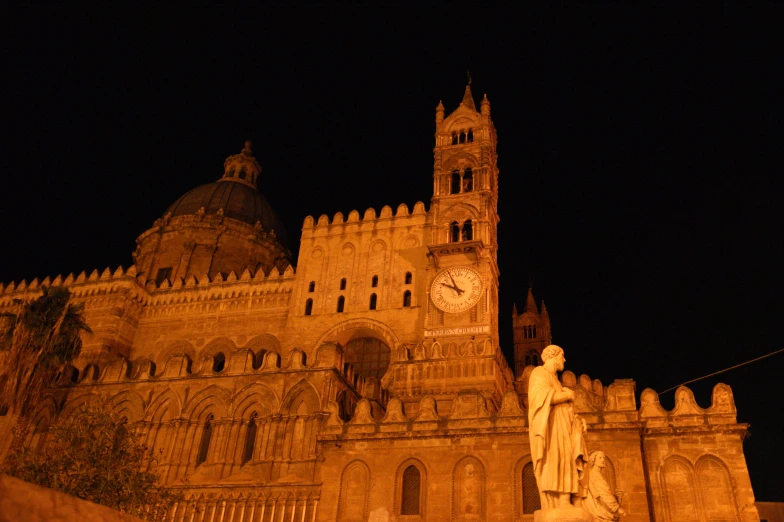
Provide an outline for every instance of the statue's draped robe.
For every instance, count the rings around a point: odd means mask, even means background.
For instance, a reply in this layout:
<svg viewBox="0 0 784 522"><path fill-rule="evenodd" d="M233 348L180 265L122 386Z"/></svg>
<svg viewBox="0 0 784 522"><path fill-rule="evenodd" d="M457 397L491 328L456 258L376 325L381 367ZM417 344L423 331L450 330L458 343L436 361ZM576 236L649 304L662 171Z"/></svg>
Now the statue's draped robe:
<svg viewBox="0 0 784 522"><path fill-rule="evenodd" d="M610 522L618 520L617 512L620 506L615 496L606 480L600 470L601 469L591 466L588 481L587 495L583 504L584 508L593 516L595 520Z"/></svg>
<svg viewBox="0 0 784 522"><path fill-rule="evenodd" d="M540 491L545 492L577 494L581 492L579 481L582 477L582 468L586 452L582 432L581 420L574 414L572 402L566 402L555 405L551 404L554 394L564 390L554 373L550 373L545 367L539 366L534 369L529 378L528 411L530 444L535 477Z"/></svg>

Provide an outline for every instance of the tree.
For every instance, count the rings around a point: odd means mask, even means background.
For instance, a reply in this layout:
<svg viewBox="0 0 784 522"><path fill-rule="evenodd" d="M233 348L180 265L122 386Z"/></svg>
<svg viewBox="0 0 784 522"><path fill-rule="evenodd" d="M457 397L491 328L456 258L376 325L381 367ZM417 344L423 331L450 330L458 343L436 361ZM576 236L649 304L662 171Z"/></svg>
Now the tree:
<svg viewBox="0 0 784 522"><path fill-rule="evenodd" d="M146 447L139 442L132 427L108 406L97 401L82 406L53 425L49 430L47 439L41 451L20 446L11 451L0 471L25 481L34 483L122 511L146 520L162 520L169 506L182 498L181 492L165 488L158 483L159 478L154 467L155 462Z"/></svg>
<svg viewBox="0 0 784 522"><path fill-rule="evenodd" d="M42 286L42 296L30 301L16 301L21 309L18 314L6 313L0 314L0 350L6 351L6 364L0 367L0 404L19 414L22 423L34 409L35 402L41 395L42 390L49 385L56 369L78 357L82 347L81 332L92 333L83 316L84 303L70 303L70 292L67 288Z"/></svg>

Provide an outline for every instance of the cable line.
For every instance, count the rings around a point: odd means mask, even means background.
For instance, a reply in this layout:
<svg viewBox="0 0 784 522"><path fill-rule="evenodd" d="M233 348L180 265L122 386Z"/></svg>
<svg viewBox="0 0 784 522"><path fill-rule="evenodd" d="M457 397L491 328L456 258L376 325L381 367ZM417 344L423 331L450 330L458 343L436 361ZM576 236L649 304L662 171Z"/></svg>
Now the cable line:
<svg viewBox="0 0 784 522"><path fill-rule="evenodd" d="M720 374L725 372L745 365L776 354L779 353L784 352L784 348L770 353L745 362L741 363L719 371L694 379L685 382L658 393L659 396L669 391L676 389L681 386L707 378L716 375Z"/></svg>

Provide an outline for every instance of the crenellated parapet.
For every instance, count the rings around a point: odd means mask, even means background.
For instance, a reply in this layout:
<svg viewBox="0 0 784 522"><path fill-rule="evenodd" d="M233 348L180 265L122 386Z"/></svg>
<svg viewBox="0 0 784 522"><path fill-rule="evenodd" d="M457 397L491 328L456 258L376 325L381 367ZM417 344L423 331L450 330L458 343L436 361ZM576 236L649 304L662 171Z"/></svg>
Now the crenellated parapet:
<svg viewBox="0 0 784 522"><path fill-rule="evenodd" d="M446 430L468 430L472 432L480 428L491 433L494 429L518 431L527 426L526 413L521 407L515 393L511 391L504 394L501 407L497 410L488 407L487 401L483 395L473 388L466 388L456 393L453 404L449 411L440 411L436 397L428 394L422 397L415 408L410 408L399 398L391 398L384 409L377 409L368 399L363 399L358 402L351 418L345 422L337 414L337 404L331 407L329 417L322 433L332 439L367 437L371 438L410 437L412 433L421 434Z"/></svg>
<svg viewBox="0 0 784 522"><path fill-rule="evenodd" d="M420 222L424 223L423 219L428 214L423 202L416 202L410 213L407 204L399 204L394 214L391 206L384 206L378 214L374 208L367 208L360 219L360 213L356 210L349 211L347 219L341 212L336 213L330 222L328 215L321 215L317 220L308 215L303 222L303 239L313 236L322 236L337 233L342 233L346 230L353 231L357 229L363 229L369 226L374 227L408 226L413 223Z"/></svg>
<svg viewBox="0 0 784 522"><path fill-rule="evenodd" d="M641 403L639 413L640 420L644 422L646 428L653 432L661 428L667 431L671 429L696 428L708 428L712 426L729 425L737 425L737 413L731 388L727 384L719 383L714 386L711 399L711 405L706 408L700 407L696 401L692 390L685 386L680 386L675 392L675 407L669 411L665 410L661 405L658 394L653 390L648 388L643 391L640 398Z"/></svg>

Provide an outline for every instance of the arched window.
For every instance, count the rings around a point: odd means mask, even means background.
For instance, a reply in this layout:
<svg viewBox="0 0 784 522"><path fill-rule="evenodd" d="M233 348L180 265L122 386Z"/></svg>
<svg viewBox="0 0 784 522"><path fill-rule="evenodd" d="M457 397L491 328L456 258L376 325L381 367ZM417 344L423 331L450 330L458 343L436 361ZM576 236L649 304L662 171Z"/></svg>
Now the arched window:
<svg viewBox="0 0 784 522"><path fill-rule="evenodd" d="M469 130L467 136L468 142L470 143L474 141L474 138L472 130Z"/></svg>
<svg viewBox="0 0 784 522"><path fill-rule="evenodd" d="M472 221L468 220L463 224L462 233L462 241L469 241L473 239Z"/></svg>
<svg viewBox="0 0 784 522"><path fill-rule="evenodd" d="M539 366L541 363L539 355L536 350L530 350L526 353L525 360L525 366Z"/></svg>
<svg viewBox="0 0 784 522"><path fill-rule="evenodd" d="M309 284L308 288L308 292L314 292L315 290L315 282L313 281L312 280Z"/></svg>
<svg viewBox="0 0 784 522"><path fill-rule="evenodd" d="M337 313L342 313L344 310L345 301L345 297L341 295L338 299L337 304Z"/></svg>
<svg viewBox="0 0 784 522"><path fill-rule="evenodd" d="M226 362L225 356L222 352L218 352L215 356L214 354L212 371L215 373L221 372L225 366L225 360Z"/></svg>
<svg viewBox="0 0 784 522"><path fill-rule="evenodd" d="M379 279L377 275L372 276L371 287L375 287L374 288L378 286L378 281Z"/></svg>
<svg viewBox="0 0 784 522"><path fill-rule="evenodd" d="M411 284L412 282L412 273L410 272L406 272L405 277L405 284Z"/></svg>
<svg viewBox="0 0 784 522"><path fill-rule="evenodd" d="M541 509L540 499L533 468L533 464L530 462L523 467L522 474L522 482L523 510L523 514L532 514L536 511Z"/></svg>
<svg viewBox="0 0 784 522"><path fill-rule="evenodd" d="M308 316L312 315L313 301L312 299L307 299L305 306L305 315Z"/></svg>
<svg viewBox="0 0 784 522"><path fill-rule="evenodd" d="M212 414L210 414L205 421L196 461L197 466L205 462L207 458L213 430L212 422L214 418Z"/></svg>
<svg viewBox="0 0 784 522"><path fill-rule="evenodd" d="M352 340L347 343L344 349L344 361L351 364L354 368L355 373L367 377L373 377L380 380L385 374L388 368L390 361L390 349L385 343L378 339L370 337L361 337Z"/></svg>
<svg viewBox="0 0 784 522"><path fill-rule="evenodd" d="M256 415L255 412L251 417L247 427L247 431L245 441L242 461L242 465L248 462L252 459L257 433L257 426L255 421Z"/></svg>
<svg viewBox="0 0 784 522"><path fill-rule="evenodd" d="M245 180L246 178L246 170L244 167L240 169L238 177L239 177L239 179Z"/></svg>
<svg viewBox="0 0 784 522"><path fill-rule="evenodd" d="M346 288L346 278L342 278L340 281L340 290L345 290Z"/></svg>
<svg viewBox="0 0 784 522"><path fill-rule="evenodd" d="M456 194L460 193L461 181L459 171L456 170L452 172L451 179L451 189L450 194Z"/></svg>
<svg viewBox="0 0 784 522"><path fill-rule="evenodd" d="M463 192L471 192L473 189L473 176L471 168L467 168L464 172L462 180Z"/></svg>
<svg viewBox="0 0 784 522"><path fill-rule="evenodd" d="M459 143L462 144L466 143L466 134L465 132L461 132L459 136Z"/></svg>
<svg viewBox="0 0 784 522"><path fill-rule="evenodd" d="M410 465L405 470L403 474L401 497L401 515L420 515L420 503L421 475L419 470L415 465Z"/></svg>
<svg viewBox="0 0 784 522"><path fill-rule="evenodd" d="M460 237L460 229L459 225L457 221L453 221L450 225L450 242L458 242Z"/></svg>
<svg viewBox="0 0 784 522"><path fill-rule="evenodd" d="M453 132L452 135L452 139L451 144L454 145L458 144L458 138L457 133Z"/></svg>
<svg viewBox="0 0 784 522"><path fill-rule="evenodd" d="M403 307L410 307L411 305L411 292L407 290L404 292L403 299Z"/></svg>
<svg viewBox="0 0 784 522"><path fill-rule="evenodd" d="M377 295L374 293L370 295L369 306L369 310L376 310L377 304Z"/></svg>

